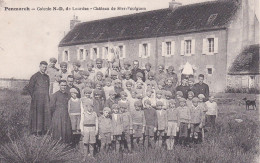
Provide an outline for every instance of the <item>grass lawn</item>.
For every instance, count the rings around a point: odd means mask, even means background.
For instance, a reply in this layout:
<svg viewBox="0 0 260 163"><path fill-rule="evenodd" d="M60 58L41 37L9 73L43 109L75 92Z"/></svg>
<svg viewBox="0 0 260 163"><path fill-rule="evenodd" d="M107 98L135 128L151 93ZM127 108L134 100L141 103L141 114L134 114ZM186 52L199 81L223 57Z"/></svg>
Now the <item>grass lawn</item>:
<svg viewBox="0 0 260 163"><path fill-rule="evenodd" d="M162 162L198 163L202 162L209 163L228 163L235 162L244 163L259 162L259 133L260 129L259 118L259 112L251 110L246 112L245 105L239 103L243 97L247 97L250 99L259 99L259 95L235 94L218 94L216 95L219 106L219 116L216 123L216 130L206 133L205 141L199 145L193 145L190 147L175 146L174 151L167 151L160 149L152 149L148 150L144 149L137 149L134 154L128 155L116 153L107 153L98 154L95 160L89 158L88 162L116 162L137 163L145 162L149 163L153 162L157 163ZM0 142L1 146L0 151L0 162L66 162L80 162L82 159L82 153L74 149L71 150L60 144L52 140L47 136L40 138L38 137L28 136L28 117L30 102L30 96L22 96L19 91L4 90L0 90ZM239 123L234 119L242 119L243 121ZM259 101L257 101L257 107L259 107Z"/></svg>

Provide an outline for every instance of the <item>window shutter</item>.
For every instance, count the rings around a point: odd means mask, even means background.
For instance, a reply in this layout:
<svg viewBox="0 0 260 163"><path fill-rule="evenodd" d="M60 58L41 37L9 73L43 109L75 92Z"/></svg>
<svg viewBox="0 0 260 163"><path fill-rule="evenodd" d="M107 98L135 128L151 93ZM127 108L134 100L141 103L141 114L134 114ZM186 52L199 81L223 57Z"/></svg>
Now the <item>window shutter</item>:
<svg viewBox="0 0 260 163"><path fill-rule="evenodd" d="M165 42L162 42L162 56L165 56Z"/></svg>
<svg viewBox="0 0 260 163"><path fill-rule="evenodd" d="M70 61L70 55L69 51L67 51L68 53L68 61Z"/></svg>
<svg viewBox="0 0 260 163"><path fill-rule="evenodd" d="M93 48L90 48L90 59L93 60Z"/></svg>
<svg viewBox="0 0 260 163"><path fill-rule="evenodd" d="M77 49L77 60L80 60L80 49Z"/></svg>
<svg viewBox="0 0 260 163"><path fill-rule="evenodd" d="M97 58L100 58L99 48L97 46Z"/></svg>
<svg viewBox="0 0 260 163"><path fill-rule="evenodd" d="M209 39L204 38L203 41L202 54L207 54L208 52L208 47L209 49L208 45L209 47L208 40Z"/></svg>
<svg viewBox="0 0 260 163"><path fill-rule="evenodd" d="M150 57L151 49L151 43L148 43L148 56L146 57Z"/></svg>
<svg viewBox="0 0 260 163"><path fill-rule="evenodd" d="M218 38L215 37L214 40L214 53L218 53Z"/></svg>
<svg viewBox="0 0 260 163"><path fill-rule="evenodd" d="M127 46L123 45L123 58L126 58L126 47Z"/></svg>
<svg viewBox="0 0 260 163"><path fill-rule="evenodd" d="M175 53L175 41L171 41L171 55L174 55Z"/></svg>
<svg viewBox="0 0 260 163"><path fill-rule="evenodd" d="M65 61L65 51L63 51L62 56L62 61Z"/></svg>
<svg viewBox="0 0 260 163"><path fill-rule="evenodd" d="M142 57L142 44L139 44L139 57Z"/></svg>
<svg viewBox="0 0 260 163"><path fill-rule="evenodd" d="M87 50L83 49L83 60L86 60L86 51Z"/></svg>
<svg viewBox="0 0 260 163"><path fill-rule="evenodd" d="M180 55L184 55L184 49L185 51L184 46L184 40L181 40L181 51Z"/></svg>
<svg viewBox="0 0 260 163"><path fill-rule="evenodd" d="M102 47L102 52L101 59L105 59L105 47Z"/></svg>
<svg viewBox="0 0 260 163"><path fill-rule="evenodd" d="M195 53L195 39L192 39L191 46L191 54L194 55Z"/></svg>

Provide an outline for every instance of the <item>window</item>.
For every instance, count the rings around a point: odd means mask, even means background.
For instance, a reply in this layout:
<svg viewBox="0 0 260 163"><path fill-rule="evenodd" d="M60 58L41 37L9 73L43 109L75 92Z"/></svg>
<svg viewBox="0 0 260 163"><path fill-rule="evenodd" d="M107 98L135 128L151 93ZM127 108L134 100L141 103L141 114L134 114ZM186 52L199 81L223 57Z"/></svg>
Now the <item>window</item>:
<svg viewBox="0 0 260 163"><path fill-rule="evenodd" d="M150 52L151 44L149 43L141 43L143 44L139 44L139 57L145 58L150 57Z"/></svg>
<svg viewBox="0 0 260 163"><path fill-rule="evenodd" d="M171 45L172 47L171 42L166 42L166 53L167 55L171 55Z"/></svg>
<svg viewBox="0 0 260 163"><path fill-rule="evenodd" d="M90 53L90 59L95 60L98 58L99 58L99 50L96 46L95 48L91 48Z"/></svg>
<svg viewBox="0 0 260 163"><path fill-rule="evenodd" d="M209 44L208 49L209 47L208 52L210 53L214 53L214 38L208 38L208 46Z"/></svg>
<svg viewBox="0 0 260 163"><path fill-rule="evenodd" d="M185 40L185 52L184 50L185 54L191 54L191 50L192 46L191 42L193 41L190 40Z"/></svg>
<svg viewBox="0 0 260 163"><path fill-rule="evenodd" d="M210 36L204 39L203 40L203 45L202 54L211 55L218 53L218 38L214 36Z"/></svg>
<svg viewBox="0 0 260 163"><path fill-rule="evenodd" d="M212 68L207 68L208 74L211 75L212 75Z"/></svg>
<svg viewBox="0 0 260 163"><path fill-rule="evenodd" d="M77 59L82 60L83 60L84 53L84 49L80 49L79 52L79 58Z"/></svg>
<svg viewBox="0 0 260 163"><path fill-rule="evenodd" d="M118 46L119 50L119 57L121 58L125 57L123 55L123 45L119 45L121 46Z"/></svg>
<svg viewBox="0 0 260 163"><path fill-rule="evenodd" d="M143 52L142 56L147 57L148 53L148 46L145 42L145 44L143 44L143 48L142 52Z"/></svg>
<svg viewBox="0 0 260 163"><path fill-rule="evenodd" d="M67 54L69 54L67 50L65 50L63 54L63 61L68 61L69 59L69 55Z"/></svg>
<svg viewBox="0 0 260 163"><path fill-rule="evenodd" d="M103 50L102 55L104 56L101 58L106 59L108 58L108 47L104 47L102 48Z"/></svg>
<svg viewBox="0 0 260 163"><path fill-rule="evenodd" d="M208 19L207 23L208 25L213 23L215 19L216 19L218 14L211 14Z"/></svg>
<svg viewBox="0 0 260 163"><path fill-rule="evenodd" d="M87 57L89 54L89 50L85 50L85 56Z"/></svg>

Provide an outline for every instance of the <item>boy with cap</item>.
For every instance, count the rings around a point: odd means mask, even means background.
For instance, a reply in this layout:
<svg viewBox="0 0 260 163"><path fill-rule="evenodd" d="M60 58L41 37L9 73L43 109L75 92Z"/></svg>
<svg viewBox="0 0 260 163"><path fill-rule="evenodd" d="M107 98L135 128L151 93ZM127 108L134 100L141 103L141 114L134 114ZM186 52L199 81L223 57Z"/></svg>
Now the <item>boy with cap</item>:
<svg viewBox="0 0 260 163"><path fill-rule="evenodd" d="M136 144L138 145L141 140L145 130L145 120L144 113L142 108L143 106L141 101L139 100L137 101L135 101L134 106L135 108L136 109L131 112L132 123L133 125L132 129L133 127L133 136L132 149L134 149L134 145Z"/></svg>
<svg viewBox="0 0 260 163"><path fill-rule="evenodd" d="M72 126L72 130L74 134L79 132L80 130L80 126L81 110L81 102L79 98L77 98L78 91L74 88L72 88L70 89L71 97L68 102L68 110L70 117Z"/></svg>
<svg viewBox="0 0 260 163"><path fill-rule="evenodd" d="M122 84L121 80L117 79L113 82L115 83L114 86L114 90L117 94L116 95L116 99L119 99L120 97L120 93L123 91Z"/></svg>
<svg viewBox="0 0 260 163"><path fill-rule="evenodd" d="M157 101L156 104L157 121L158 126L156 132L156 145L159 147L163 146L162 145L163 140L165 131L166 131L167 121L167 117L166 112L163 108L163 103L161 101Z"/></svg>
<svg viewBox="0 0 260 163"><path fill-rule="evenodd" d="M62 75L60 74L56 74L55 77L55 81L53 83L53 93L54 93L60 90L60 84L59 84L62 77Z"/></svg>
<svg viewBox="0 0 260 163"><path fill-rule="evenodd" d="M120 100L118 102L119 105L121 103L126 105L128 111L130 111L130 103L127 98L128 96L126 92L125 91L121 91L123 92L120 92Z"/></svg>
<svg viewBox="0 0 260 163"><path fill-rule="evenodd" d="M103 116L102 114L99 118L99 138L101 141L101 151L108 151L109 147L111 146L111 142L113 138L112 131L112 122L110 114L111 113L111 109L109 107L105 107L103 110Z"/></svg>
<svg viewBox="0 0 260 163"><path fill-rule="evenodd" d="M146 100L150 100L151 102L152 107L155 107L156 105L156 99L154 95L152 94L154 93L153 89L147 88L146 92L145 96L146 95L142 100L142 104L144 105L144 101Z"/></svg>
<svg viewBox="0 0 260 163"><path fill-rule="evenodd" d="M83 137L84 149L84 154L87 154L87 153L91 156L93 157L94 155L94 149L96 141L96 136L98 133L98 119L97 115L93 110L93 105L86 105L82 107L81 114L81 120L80 124L81 132ZM85 156L86 159L86 155Z"/></svg>
<svg viewBox="0 0 260 163"><path fill-rule="evenodd" d="M80 99L81 101L81 108L84 106L89 105L93 105L93 100L91 96L92 96L92 94L93 90L91 88L87 87L83 89L82 92L84 96Z"/></svg>
<svg viewBox="0 0 260 163"><path fill-rule="evenodd" d="M192 102L193 96L194 98L194 93L191 91L188 92L188 97L186 101L186 105L189 107L192 107L193 103Z"/></svg>
<svg viewBox="0 0 260 163"><path fill-rule="evenodd" d="M118 104L121 112L122 112L123 128L122 139L122 143L124 146L124 150L126 150L126 152L130 152L131 143L130 134L132 134L133 130L133 127L131 115L129 111L129 105L125 103L122 103L122 102Z"/></svg>
<svg viewBox="0 0 260 163"><path fill-rule="evenodd" d="M75 74L74 77L74 86L75 86L80 89L81 93L82 91L85 86L85 84L80 80L82 80L82 76L79 74Z"/></svg>
<svg viewBox="0 0 260 163"><path fill-rule="evenodd" d="M94 99L93 100L94 110L97 114L99 116L102 114L105 102L103 98L102 97L102 91L97 89L96 88L93 92Z"/></svg>
<svg viewBox="0 0 260 163"><path fill-rule="evenodd" d="M186 106L186 100L184 98L180 98L179 100L180 106L177 108L179 112L178 126L179 128L179 143L185 146L187 145L188 141L188 131L190 127L190 121L191 119L190 110L191 109Z"/></svg>
<svg viewBox="0 0 260 163"><path fill-rule="evenodd" d="M124 73L124 77L125 77L122 81L122 88L125 89L126 89L126 82L131 82L133 85L135 82L135 81L131 79L131 71L125 71Z"/></svg>
<svg viewBox="0 0 260 163"><path fill-rule="evenodd" d="M168 151L169 150L173 150L173 145L175 144L175 140L177 135L178 130L179 130L178 126L178 122L179 114L178 110L175 106L175 102L176 103L174 99L171 99L169 102L169 106L167 110L167 135L168 139L166 141Z"/></svg>
<svg viewBox="0 0 260 163"><path fill-rule="evenodd" d="M60 65L60 73L62 77L61 76L61 80L67 80L67 78L69 74L69 72L67 70L67 63L65 62L61 62Z"/></svg>
<svg viewBox="0 0 260 163"><path fill-rule="evenodd" d="M146 126L145 129L144 140L146 148L147 147L152 147L153 141L152 143L152 138L154 138L154 133L156 132L158 123L157 125L158 120L157 119L157 115L156 110L152 108L150 100L146 100L144 103L144 109L145 125Z"/></svg>
<svg viewBox="0 0 260 163"><path fill-rule="evenodd" d="M202 127L203 119L203 112L202 108L198 105L199 99L196 97L195 96L192 100L193 105L190 108L191 121L190 122L190 139L194 141L196 143L198 143L198 139L200 135Z"/></svg>
<svg viewBox="0 0 260 163"><path fill-rule="evenodd" d="M149 87L154 90L158 88L157 86L157 82L154 80L155 74L153 71L150 71L148 74L148 80L145 81L145 83L147 86L148 87Z"/></svg>
<svg viewBox="0 0 260 163"><path fill-rule="evenodd" d="M57 61L57 59L55 58L50 58L49 62L50 61L46 71L46 74L49 76L50 80L50 93L54 93L53 90L53 84L55 80L55 76L59 74L59 69L55 67L55 65Z"/></svg>
<svg viewBox="0 0 260 163"><path fill-rule="evenodd" d="M102 73L104 77L108 76L108 68L104 67L103 66L103 60L101 58L97 58L96 61L96 65L95 72L97 73L98 72L102 72Z"/></svg>
<svg viewBox="0 0 260 163"><path fill-rule="evenodd" d="M114 150L118 152L121 148L121 144L123 129L123 123L122 114L121 114L119 109L120 109L118 104L114 104L113 106L112 104L112 111L113 109L112 116L112 122L113 138L113 146Z"/></svg>
<svg viewBox="0 0 260 163"><path fill-rule="evenodd" d="M178 107L180 106L180 103L179 101L182 97L183 99L183 93L181 91L177 91L176 94L176 102L175 106Z"/></svg>
<svg viewBox="0 0 260 163"><path fill-rule="evenodd" d="M114 104L117 104L118 102L115 97L116 97L116 92L114 90L110 90L112 91L109 91L109 98L106 100L105 105L107 107L112 108L113 103Z"/></svg>
<svg viewBox="0 0 260 163"><path fill-rule="evenodd" d="M73 63L73 70L71 72L72 75L75 76L77 74L81 75L82 72L83 71L78 69L81 67L81 63L78 61L77 61Z"/></svg>
<svg viewBox="0 0 260 163"><path fill-rule="evenodd" d="M114 88L112 85L112 79L108 77L109 78L107 78L104 80L105 84L105 86L103 87L105 94L106 99L110 98L109 97L109 92L115 89Z"/></svg>
<svg viewBox="0 0 260 163"><path fill-rule="evenodd" d="M89 73L89 79L93 81L94 81L96 74L94 68L93 70L94 66L94 65L91 61L87 63L87 70Z"/></svg>

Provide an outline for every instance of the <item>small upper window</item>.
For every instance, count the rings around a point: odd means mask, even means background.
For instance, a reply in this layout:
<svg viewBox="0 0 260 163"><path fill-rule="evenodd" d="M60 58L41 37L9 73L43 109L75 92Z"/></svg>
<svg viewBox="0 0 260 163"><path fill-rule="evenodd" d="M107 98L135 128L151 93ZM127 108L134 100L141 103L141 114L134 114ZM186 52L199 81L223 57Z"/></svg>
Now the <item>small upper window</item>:
<svg viewBox="0 0 260 163"><path fill-rule="evenodd" d="M85 49L80 49L79 54L79 60L83 60L84 50Z"/></svg>
<svg viewBox="0 0 260 163"><path fill-rule="evenodd" d="M97 48L93 48L93 53L96 57L97 55Z"/></svg>
<svg viewBox="0 0 260 163"><path fill-rule="evenodd" d="M148 45L149 44L145 43L143 45L143 52L142 56L146 57L148 54Z"/></svg>
<svg viewBox="0 0 260 163"><path fill-rule="evenodd" d="M68 51L66 51L68 50L64 51L63 61L68 61Z"/></svg>
<svg viewBox="0 0 260 163"><path fill-rule="evenodd" d="M185 40L185 54L191 54L191 49L192 43L191 45L192 40Z"/></svg>
<svg viewBox="0 0 260 163"><path fill-rule="evenodd" d="M171 55L171 49L172 51L171 46L171 42L166 42L166 53L167 55Z"/></svg>
<svg viewBox="0 0 260 163"><path fill-rule="evenodd" d="M123 45L118 46L119 48L119 57L122 58L123 58Z"/></svg>
<svg viewBox="0 0 260 163"><path fill-rule="evenodd" d="M208 49L209 47L208 52L210 53L214 53L214 38L208 38L208 44L209 46Z"/></svg>
<svg viewBox="0 0 260 163"><path fill-rule="evenodd" d="M89 50L85 50L85 52L86 58L89 54Z"/></svg>
<svg viewBox="0 0 260 163"><path fill-rule="evenodd" d="M208 19L207 24L212 24L217 17L218 14L211 14Z"/></svg>
<svg viewBox="0 0 260 163"><path fill-rule="evenodd" d="M208 74L211 75L212 75L213 71L212 72L212 68L207 68Z"/></svg>

